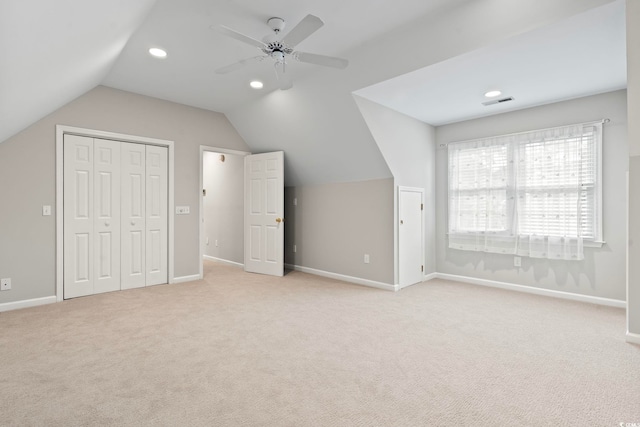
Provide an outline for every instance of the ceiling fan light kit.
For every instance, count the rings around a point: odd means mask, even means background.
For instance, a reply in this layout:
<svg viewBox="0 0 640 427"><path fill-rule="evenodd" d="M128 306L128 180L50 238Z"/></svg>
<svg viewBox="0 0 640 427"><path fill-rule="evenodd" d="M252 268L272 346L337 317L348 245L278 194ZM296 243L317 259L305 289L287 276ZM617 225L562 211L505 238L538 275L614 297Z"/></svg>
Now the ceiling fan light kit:
<svg viewBox="0 0 640 427"><path fill-rule="evenodd" d="M285 73L288 58L292 58L296 61L329 67L343 69L347 67L348 61L344 59L310 53L295 51L296 46L324 25L320 18L309 14L281 39L279 35L284 28L286 23L281 17L271 17L266 23L275 34L265 37L264 42L245 35L225 26L220 29L222 33L232 38L260 49L264 55L245 59L215 70L217 74L225 74L240 69L250 62L260 61L266 58L274 59L274 66L281 91L292 87L291 79Z"/></svg>

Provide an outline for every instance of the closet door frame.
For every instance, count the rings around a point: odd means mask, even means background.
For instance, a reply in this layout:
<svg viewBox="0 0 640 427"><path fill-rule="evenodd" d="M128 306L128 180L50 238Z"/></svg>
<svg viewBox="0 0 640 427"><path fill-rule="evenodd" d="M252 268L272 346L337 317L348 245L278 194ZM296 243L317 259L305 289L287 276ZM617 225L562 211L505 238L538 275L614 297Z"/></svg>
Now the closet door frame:
<svg viewBox="0 0 640 427"><path fill-rule="evenodd" d="M70 134L92 138L104 139L167 147L168 151L168 284L174 283L174 215L175 211L174 200L174 141L123 134L61 125L56 125L56 247L56 298L58 302L63 300L64 282L64 213L63 209L64 179L64 158L63 143L65 134Z"/></svg>

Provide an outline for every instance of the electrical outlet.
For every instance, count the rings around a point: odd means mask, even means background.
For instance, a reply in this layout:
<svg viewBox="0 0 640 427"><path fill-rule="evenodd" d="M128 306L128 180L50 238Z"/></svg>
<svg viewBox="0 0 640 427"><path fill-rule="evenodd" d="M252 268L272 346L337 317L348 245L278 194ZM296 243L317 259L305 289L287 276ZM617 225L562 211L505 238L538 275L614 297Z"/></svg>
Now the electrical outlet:
<svg viewBox="0 0 640 427"><path fill-rule="evenodd" d="M218 245L218 241L216 238L215 243L215 247L216 247L220 246Z"/></svg>
<svg viewBox="0 0 640 427"><path fill-rule="evenodd" d="M370 258L369 254L364 254L364 262L365 264L369 264L370 262Z"/></svg>
<svg viewBox="0 0 640 427"><path fill-rule="evenodd" d="M515 256L514 259L514 266L517 267L521 267L521 257L517 256Z"/></svg>
<svg viewBox="0 0 640 427"><path fill-rule="evenodd" d="M12 289L11 288L11 278L2 278L4 279L0 279L0 291L4 291Z"/></svg>
<svg viewBox="0 0 640 427"><path fill-rule="evenodd" d="M293 201L293 205L296 206L297 206L297 198L294 198Z"/></svg>
<svg viewBox="0 0 640 427"><path fill-rule="evenodd" d="M206 244L208 247L209 243L209 239L207 236L206 240Z"/></svg>
<svg viewBox="0 0 640 427"><path fill-rule="evenodd" d="M51 214L51 206L49 205L43 205L42 208L42 215L45 216L50 216Z"/></svg>
<svg viewBox="0 0 640 427"><path fill-rule="evenodd" d="M296 253L297 251L297 246L295 245L293 245L293 252Z"/></svg>

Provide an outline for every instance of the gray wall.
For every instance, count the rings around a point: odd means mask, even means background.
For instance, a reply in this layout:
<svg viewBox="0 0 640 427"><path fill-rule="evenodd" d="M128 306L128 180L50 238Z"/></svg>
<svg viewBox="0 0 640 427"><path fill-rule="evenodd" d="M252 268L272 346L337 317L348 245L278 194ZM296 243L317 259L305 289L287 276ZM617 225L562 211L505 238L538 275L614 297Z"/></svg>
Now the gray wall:
<svg viewBox="0 0 640 427"><path fill-rule="evenodd" d="M640 3L636 0L627 0L626 4L627 22L627 43L628 115L629 120L628 135L630 153L629 166L629 209L628 213L629 223L629 267L628 302L629 332L640 335L640 261L640 193L640 59Z"/></svg>
<svg viewBox="0 0 640 427"><path fill-rule="evenodd" d="M225 153L217 153L205 151L203 157L203 187L206 191L206 195L203 199L204 235L205 241L204 254L220 259L244 264L244 231L243 227L244 211L244 156ZM219 158L224 154L224 162ZM206 245L206 238L210 239Z"/></svg>
<svg viewBox="0 0 640 427"><path fill-rule="evenodd" d="M553 104L435 128L438 144L490 136L609 118L611 122L603 126L603 224L605 245L600 248L585 248L585 261L569 262L522 257L522 268L513 267L513 256L449 249L447 245L447 149L438 149L436 165L437 175L437 272L491 280L620 300L625 300L626 214L626 173L628 166L626 91L622 90Z"/></svg>
<svg viewBox="0 0 640 427"><path fill-rule="evenodd" d="M55 215L42 217L42 205L51 205L55 214L55 128L57 124L171 140L175 141L175 205L190 205L192 214L175 217L175 275L179 277L199 274L198 221L200 144L245 151L250 150L225 117L221 114L109 88L99 86L0 144L0 198L2 205L0 212L0 277L11 277L13 290L0 293L0 303L50 296L55 295Z"/></svg>
<svg viewBox="0 0 640 427"><path fill-rule="evenodd" d="M396 186L417 187L425 190L425 222L424 226L425 256L424 262L425 274L434 273L436 269L435 242L436 238L435 223L435 131L434 127L408 116L359 96L353 95L368 127L393 175ZM395 226L397 228L397 219Z"/></svg>
<svg viewBox="0 0 640 427"><path fill-rule="evenodd" d="M390 284L394 284L393 257L393 178L356 182L328 184L285 188L285 263ZM364 264L363 260L364 254L370 254L370 264ZM294 243L297 247L297 253L292 252ZM292 205L295 197L297 201L297 206Z"/></svg>

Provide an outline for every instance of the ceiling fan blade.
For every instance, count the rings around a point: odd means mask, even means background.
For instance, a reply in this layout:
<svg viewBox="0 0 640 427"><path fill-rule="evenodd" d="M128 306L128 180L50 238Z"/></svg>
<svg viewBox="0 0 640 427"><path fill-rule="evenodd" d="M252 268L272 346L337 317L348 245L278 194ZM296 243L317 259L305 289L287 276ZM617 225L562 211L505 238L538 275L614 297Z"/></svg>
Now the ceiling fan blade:
<svg viewBox="0 0 640 427"><path fill-rule="evenodd" d="M292 88L293 84L290 78L290 75L286 73L284 69L285 65L284 63L275 63L276 76L278 80L278 85L281 90L287 90Z"/></svg>
<svg viewBox="0 0 640 427"><path fill-rule="evenodd" d="M247 58L239 61L235 63L219 68L214 72L217 74L226 74L231 72L236 71L242 68L247 64L251 62L255 62L263 60L267 56L257 56L255 57Z"/></svg>
<svg viewBox="0 0 640 427"><path fill-rule="evenodd" d="M293 56L297 61L318 65L342 69L346 68L348 65L348 60L340 58L333 57L315 54L303 52L294 52Z"/></svg>
<svg viewBox="0 0 640 427"><path fill-rule="evenodd" d="M236 31L225 26L220 26L220 32L230 37L240 41L247 44L257 47L261 49L267 46L261 41L252 38Z"/></svg>
<svg viewBox="0 0 640 427"><path fill-rule="evenodd" d="M319 18L313 15L309 14L290 31L285 35L281 41L292 48L301 42L324 25L323 21Z"/></svg>

